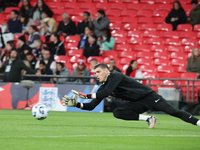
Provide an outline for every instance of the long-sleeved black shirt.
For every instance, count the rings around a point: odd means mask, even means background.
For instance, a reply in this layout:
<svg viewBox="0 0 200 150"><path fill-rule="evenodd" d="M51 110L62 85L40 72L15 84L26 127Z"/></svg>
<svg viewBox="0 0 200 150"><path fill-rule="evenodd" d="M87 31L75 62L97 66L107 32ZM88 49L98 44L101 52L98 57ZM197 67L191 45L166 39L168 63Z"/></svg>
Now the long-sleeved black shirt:
<svg viewBox="0 0 200 150"><path fill-rule="evenodd" d="M83 103L83 108L81 109L88 110L93 110L104 98L109 96L110 95L114 96L115 97L120 98L124 100L131 101L135 101L146 96L147 95L151 92L153 92L153 90L149 87L138 82L134 79L123 74L119 72L113 71L115 72L111 72L107 79L107 81L101 85L96 94L96 99L94 99L89 103Z"/></svg>

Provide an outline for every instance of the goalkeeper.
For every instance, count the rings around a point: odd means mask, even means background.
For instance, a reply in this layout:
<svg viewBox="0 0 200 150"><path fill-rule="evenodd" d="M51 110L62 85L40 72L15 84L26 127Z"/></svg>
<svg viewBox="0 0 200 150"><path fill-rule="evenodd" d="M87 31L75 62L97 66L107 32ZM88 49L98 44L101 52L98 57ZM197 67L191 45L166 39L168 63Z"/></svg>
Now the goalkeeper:
<svg viewBox="0 0 200 150"><path fill-rule="evenodd" d="M155 92L149 87L138 82L134 79L130 77L126 76L121 73L117 72L109 72L109 69L106 63L99 63L94 68L97 79L102 83L100 87L96 93L89 94L85 94L72 90L75 95L70 99L66 94L62 99L63 105L66 106L75 107L86 110L93 110L102 100L110 95L119 98L126 100L127 102L118 107L114 109L113 114L116 118L127 120L140 120L147 121L149 125L149 128L155 128L156 118L155 116L141 115L148 110L152 110L162 111L173 116L181 119L186 122L196 125L200 126L200 120L199 120L190 114L184 111L182 111L167 103L166 100ZM94 99L89 103L82 103L76 102L76 95L81 98L86 99Z"/></svg>

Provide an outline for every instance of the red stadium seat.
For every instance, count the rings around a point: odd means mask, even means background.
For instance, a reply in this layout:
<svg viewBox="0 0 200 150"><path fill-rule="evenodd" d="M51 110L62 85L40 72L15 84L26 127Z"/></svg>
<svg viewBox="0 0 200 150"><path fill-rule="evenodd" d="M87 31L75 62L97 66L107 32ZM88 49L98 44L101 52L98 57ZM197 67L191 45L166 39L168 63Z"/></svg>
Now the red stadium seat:
<svg viewBox="0 0 200 150"><path fill-rule="evenodd" d="M150 65L141 65L140 68L141 71L144 72L148 72L155 73L156 71L156 67L152 65L148 66Z"/></svg>
<svg viewBox="0 0 200 150"><path fill-rule="evenodd" d="M132 51L132 47L128 44L119 44L116 46L116 50L121 51Z"/></svg>
<svg viewBox="0 0 200 150"><path fill-rule="evenodd" d="M142 8L142 4L126 4L126 9L131 10L136 10L137 11L141 9Z"/></svg>
<svg viewBox="0 0 200 150"><path fill-rule="evenodd" d="M115 37L126 37L126 32L122 30L113 30L111 33L112 36Z"/></svg>
<svg viewBox="0 0 200 150"><path fill-rule="evenodd" d="M148 58L141 58L137 59L138 66L139 65L152 65L152 59Z"/></svg>
<svg viewBox="0 0 200 150"><path fill-rule="evenodd" d="M110 9L113 10L120 10L121 11L125 9L123 8L127 7L122 3L114 3L110 5Z"/></svg>
<svg viewBox="0 0 200 150"><path fill-rule="evenodd" d="M95 4L93 3L78 3L74 4L79 6L76 7L78 8L86 10L91 10L89 9L94 8ZM96 10L95 9L95 11L96 11Z"/></svg>
<svg viewBox="0 0 200 150"><path fill-rule="evenodd" d="M182 38L196 38L196 33L192 31L191 32L187 31L189 32L180 32L180 33L179 37ZM200 34L199 33L199 35L200 35ZM198 38L198 37L197 36L197 38Z"/></svg>
<svg viewBox="0 0 200 150"><path fill-rule="evenodd" d="M138 12L137 10L136 17L151 17L152 15L152 11L148 10L139 10Z"/></svg>
<svg viewBox="0 0 200 150"><path fill-rule="evenodd" d="M155 52L165 52L166 50L166 46L162 45L151 45L150 47L150 51Z"/></svg>
<svg viewBox="0 0 200 150"><path fill-rule="evenodd" d="M178 59L187 60L187 54L186 56L184 52L172 52L170 55L170 59Z"/></svg>
<svg viewBox="0 0 200 150"><path fill-rule="evenodd" d="M176 68L175 66L174 71L174 72L183 73L187 72L186 71L186 66L179 66Z"/></svg>
<svg viewBox="0 0 200 150"><path fill-rule="evenodd" d="M158 58L154 60L154 65L160 66L158 65L167 66L171 63L170 62L168 59L160 59Z"/></svg>
<svg viewBox="0 0 200 150"><path fill-rule="evenodd" d="M143 33L143 37L146 38L159 38L160 36L158 31L146 31Z"/></svg>
<svg viewBox="0 0 200 150"><path fill-rule="evenodd" d="M110 9L110 5L106 3L96 3L94 6L95 9L100 10L105 10L105 11Z"/></svg>
<svg viewBox="0 0 200 150"><path fill-rule="evenodd" d="M155 5L143 4L142 6L142 10L148 10L153 11L157 9L158 5L154 4Z"/></svg>
<svg viewBox="0 0 200 150"><path fill-rule="evenodd" d="M182 46L175 46L169 45L171 46L167 46L167 51L170 52L183 52L183 50Z"/></svg>
<svg viewBox="0 0 200 150"><path fill-rule="evenodd" d="M122 2L127 3L132 3L136 4L140 2L137 0L125 0Z"/></svg>
<svg viewBox="0 0 200 150"><path fill-rule="evenodd" d="M55 62L57 62L68 63L68 61L69 57L67 56L58 55L54 57Z"/></svg>
<svg viewBox="0 0 200 150"><path fill-rule="evenodd" d="M40 35L40 38L43 44L44 43L46 42L46 37L44 35Z"/></svg>
<svg viewBox="0 0 200 150"><path fill-rule="evenodd" d="M163 43L163 39L161 38L150 38L145 40L145 44L150 45L162 45Z"/></svg>
<svg viewBox="0 0 200 150"><path fill-rule="evenodd" d="M103 62L107 64L109 64L110 59L116 59L116 58L112 56L107 56L109 57L103 57Z"/></svg>
<svg viewBox="0 0 200 150"><path fill-rule="evenodd" d="M108 18L111 16L114 17L119 17L120 11L121 10L114 10L108 9L110 10L106 10L106 12L105 12Z"/></svg>
<svg viewBox="0 0 200 150"><path fill-rule="evenodd" d="M118 3L122 4L122 0L108 0L108 3Z"/></svg>
<svg viewBox="0 0 200 150"><path fill-rule="evenodd" d="M173 79L171 78L178 79L180 78L180 74L178 73L166 73L165 75L164 73L164 78L170 78Z"/></svg>
<svg viewBox="0 0 200 150"><path fill-rule="evenodd" d="M183 40L182 38L181 45L186 46L196 46L196 42L197 43L195 39L189 38L191 39L184 38Z"/></svg>
<svg viewBox="0 0 200 150"><path fill-rule="evenodd" d="M143 72L143 78L158 78L158 74L154 72Z"/></svg>
<svg viewBox="0 0 200 150"><path fill-rule="evenodd" d="M152 18L154 19L153 22L155 24L164 24L165 22L165 17L154 17L156 18Z"/></svg>
<svg viewBox="0 0 200 150"><path fill-rule="evenodd" d="M134 31L130 30L132 31L128 31L127 36L128 37L138 38L142 37L142 31Z"/></svg>
<svg viewBox="0 0 200 150"><path fill-rule="evenodd" d="M80 40L80 36L68 36L65 38L65 42L72 43L78 43Z"/></svg>
<svg viewBox="0 0 200 150"><path fill-rule="evenodd" d="M168 12L164 10L158 10L154 9L156 10L152 13L152 17L157 17L155 18L160 17L165 17L165 19L168 14Z"/></svg>
<svg viewBox="0 0 200 150"><path fill-rule="evenodd" d="M157 67L157 72L162 73L172 73L173 72L173 68L172 67L160 65L160 66Z"/></svg>
<svg viewBox="0 0 200 150"><path fill-rule="evenodd" d="M154 4L155 2L155 0L140 0L140 4L141 3Z"/></svg>
<svg viewBox="0 0 200 150"><path fill-rule="evenodd" d="M158 24L156 30L159 31L172 31L172 25L170 24Z"/></svg>
<svg viewBox="0 0 200 150"><path fill-rule="evenodd" d="M74 56L81 57L83 54L83 50L72 50L68 51L68 53L69 56Z"/></svg>
<svg viewBox="0 0 200 150"><path fill-rule="evenodd" d="M184 52L189 53L191 53L193 48L195 47L193 46L184 46L183 50L184 48Z"/></svg>
<svg viewBox="0 0 200 150"><path fill-rule="evenodd" d="M152 46L148 45L137 45L133 46L133 51L136 51L134 52L139 51L150 52L150 47Z"/></svg>
<svg viewBox="0 0 200 150"><path fill-rule="evenodd" d="M77 49L78 44L76 43L64 43L65 49L68 50L77 50L78 48Z"/></svg>
<svg viewBox="0 0 200 150"><path fill-rule="evenodd" d="M135 20L131 19L134 17L129 17L131 16L127 17L122 17L121 22L122 24L129 23L133 23L131 24L135 23Z"/></svg>
<svg viewBox="0 0 200 150"><path fill-rule="evenodd" d="M181 43L180 39L168 38L164 41L165 46L166 45L172 45L176 46L181 45Z"/></svg>
<svg viewBox="0 0 200 150"><path fill-rule="evenodd" d="M143 42L143 38L130 38L128 41L129 44L137 45L141 45Z"/></svg>
<svg viewBox="0 0 200 150"><path fill-rule="evenodd" d="M194 31L199 32L200 32L200 24L196 24L195 26L194 24Z"/></svg>
<svg viewBox="0 0 200 150"><path fill-rule="evenodd" d="M174 66L186 66L186 62L187 63L184 59L172 59L171 61L171 65Z"/></svg>
<svg viewBox="0 0 200 150"><path fill-rule="evenodd" d="M73 16L72 15L71 20L75 22L77 26L78 23L83 21L83 17L81 16Z"/></svg>
<svg viewBox="0 0 200 150"><path fill-rule="evenodd" d="M169 4L170 6L169 2L170 4L169 0L155 0L155 4L165 4L165 5ZM172 9L171 7L170 11Z"/></svg>
<svg viewBox="0 0 200 150"><path fill-rule="evenodd" d="M4 13L9 14L10 14L12 10L18 10L19 12L19 8L17 7L6 7Z"/></svg>
<svg viewBox="0 0 200 150"><path fill-rule="evenodd" d="M138 29L141 31L156 31L156 24L144 24L140 25Z"/></svg>
<svg viewBox="0 0 200 150"><path fill-rule="evenodd" d="M140 24L153 24L154 20L153 18L145 17L138 17L137 19L137 23Z"/></svg>
<svg viewBox="0 0 200 150"><path fill-rule="evenodd" d="M121 30L122 28L121 27L121 23L110 23L109 26L111 30Z"/></svg>
<svg viewBox="0 0 200 150"><path fill-rule="evenodd" d="M130 30L134 30L132 31L138 30L139 25L138 24L128 23L124 23L126 24L122 24L122 29L125 30L129 31Z"/></svg>
<svg viewBox="0 0 200 150"><path fill-rule="evenodd" d="M81 57L77 56L72 56L69 60L69 62L73 64L73 63L77 63L79 59L83 59L81 55Z"/></svg>
<svg viewBox="0 0 200 150"><path fill-rule="evenodd" d="M120 17L134 17L136 15L136 11L134 10L123 10L122 12L121 10Z"/></svg>
<svg viewBox="0 0 200 150"><path fill-rule="evenodd" d="M132 59L133 61L133 58L132 58L121 58L120 60L120 64L125 65L129 65Z"/></svg>
<svg viewBox="0 0 200 150"><path fill-rule="evenodd" d="M128 39L125 37L114 37L115 41L115 44L126 44Z"/></svg>
<svg viewBox="0 0 200 150"><path fill-rule="evenodd" d="M102 56L102 57L106 57L110 56L117 57L117 53L118 55L117 51L111 50L107 51L103 51Z"/></svg>
<svg viewBox="0 0 200 150"><path fill-rule="evenodd" d="M179 24L177 27L177 31L188 31L186 32L190 31L188 32L192 31L192 27L193 28L191 24Z"/></svg>
<svg viewBox="0 0 200 150"><path fill-rule="evenodd" d="M155 52L153 58L154 58L157 59L155 58L164 59L169 59L169 54L166 52Z"/></svg>
<svg viewBox="0 0 200 150"><path fill-rule="evenodd" d="M91 56L87 58L87 62L90 62L91 59L96 59L98 63L103 63L104 59L103 61L103 57L99 56Z"/></svg>
<svg viewBox="0 0 200 150"><path fill-rule="evenodd" d="M154 54L153 52L145 52L141 51L136 53L136 58L143 58L152 59Z"/></svg>
<svg viewBox="0 0 200 150"><path fill-rule="evenodd" d="M195 73L182 73L181 75L181 79L197 79L197 74Z"/></svg>
<svg viewBox="0 0 200 150"><path fill-rule="evenodd" d="M136 58L135 53L136 52L127 51L123 51L119 53L118 56L119 58L123 58L121 57L126 58L130 58L135 59Z"/></svg>
<svg viewBox="0 0 200 150"><path fill-rule="evenodd" d="M109 17L110 24L111 23L121 23L122 21L123 20L119 17Z"/></svg>
<svg viewBox="0 0 200 150"><path fill-rule="evenodd" d="M161 31L161 35L160 33L161 37L166 38L174 38L178 39L179 37L179 35L180 33L176 31L169 31L165 32L166 31L162 32Z"/></svg>

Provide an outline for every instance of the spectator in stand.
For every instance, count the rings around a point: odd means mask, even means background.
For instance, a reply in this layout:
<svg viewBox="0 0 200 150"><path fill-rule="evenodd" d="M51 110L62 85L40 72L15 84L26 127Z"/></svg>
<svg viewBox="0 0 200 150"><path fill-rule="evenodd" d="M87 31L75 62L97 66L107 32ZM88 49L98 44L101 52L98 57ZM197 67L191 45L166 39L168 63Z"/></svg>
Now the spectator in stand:
<svg viewBox="0 0 200 150"><path fill-rule="evenodd" d="M22 31L22 26L21 22L18 17L19 17L19 12L16 10L12 10L11 13L11 17L8 22L8 24L10 32L14 33L13 34L17 33L21 33Z"/></svg>
<svg viewBox="0 0 200 150"><path fill-rule="evenodd" d="M192 50L192 54L191 57L189 57L187 64L186 71L188 72L192 72L197 74L199 80L200 78L200 60L199 49L196 47L195 46Z"/></svg>
<svg viewBox="0 0 200 150"><path fill-rule="evenodd" d="M27 67L22 60L18 59L18 54L17 50L11 50L10 55L10 59L6 61L2 67L0 68L0 72L4 74L3 81L6 82L20 82L21 78L21 73L22 69L26 70L27 72L27 74L33 74L35 73L32 69Z"/></svg>
<svg viewBox="0 0 200 150"><path fill-rule="evenodd" d="M116 67L116 63L114 59L110 59L109 62L109 68L110 72L115 71L121 72L121 70L120 69Z"/></svg>
<svg viewBox="0 0 200 150"><path fill-rule="evenodd" d="M35 66L37 61L32 52L28 52L26 55L26 59L29 63L30 64L30 68L32 68L32 70L35 70Z"/></svg>
<svg viewBox="0 0 200 150"><path fill-rule="evenodd" d="M44 18L44 13L43 15L44 11L45 10L50 8L45 4L44 0L38 0L33 10L33 20L37 21L39 25L40 23Z"/></svg>
<svg viewBox="0 0 200 150"><path fill-rule="evenodd" d="M0 57L1 62L4 63L7 59L10 54L11 50L15 49L15 45L13 41L8 41L5 46L5 49L2 50Z"/></svg>
<svg viewBox="0 0 200 150"><path fill-rule="evenodd" d="M94 33L98 36L96 37L100 37L103 36L103 32L105 28L109 28L109 23L110 23L106 15L105 14L104 10L98 10L97 15L97 17L95 21L92 20L92 18L89 18L89 20L90 24L88 24L94 28Z"/></svg>
<svg viewBox="0 0 200 150"><path fill-rule="evenodd" d="M184 24L187 23L187 18L186 14L179 1L174 1L173 6L173 8L166 18L165 21L167 23L172 24L173 28L173 30L176 30L178 25L180 24Z"/></svg>
<svg viewBox="0 0 200 150"><path fill-rule="evenodd" d="M23 14L20 16L20 20L22 25L22 33L25 34L25 33L28 34L29 27L32 25L35 25L34 20L33 22L33 18L32 20L28 14Z"/></svg>
<svg viewBox="0 0 200 150"><path fill-rule="evenodd" d="M66 68L62 62L58 62L56 65L56 72L53 74L56 75L69 76L70 74L70 73L67 67ZM58 83L60 84L63 83L61 84L68 82L69 80L69 78L53 78L54 83Z"/></svg>
<svg viewBox="0 0 200 150"><path fill-rule="evenodd" d="M1 48L5 48L6 43L9 41L13 41L14 39L14 35L9 31L9 27L7 23L3 23L1 27L0 42L0 46Z"/></svg>
<svg viewBox="0 0 200 150"><path fill-rule="evenodd" d="M126 75L134 78L143 78L142 72L141 71L138 67L137 61L135 60L131 60L130 64L126 71Z"/></svg>
<svg viewBox="0 0 200 150"><path fill-rule="evenodd" d="M50 51L52 56L59 55L65 55L65 50L64 45L62 41L60 41L60 39L59 35L55 32L51 34L51 39L50 37L51 43L49 43L49 45Z"/></svg>
<svg viewBox="0 0 200 150"><path fill-rule="evenodd" d="M49 9L45 9L43 13L44 18L41 23L41 27L40 32L41 35L45 35L46 39L46 41L49 41L50 35L52 33L56 32L57 30L57 25L56 21L53 17L53 12Z"/></svg>
<svg viewBox="0 0 200 150"><path fill-rule="evenodd" d="M115 43L115 41L113 37L111 37L111 33L109 28L105 28L107 29L104 29L104 36L100 37L99 38L97 42L100 47L100 51L101 50L103 51L101 52L109 50L113 50Z"/></svg>
<svg viewBox="0 0 200 150"><path fill-rule="evenodd" d="M36 64L35 69L38 69L39 67L40 61L44 60L43 61L47 64L47 67L51 69L53 73L56 71L56 64L54 60L52 58L51 60L51 55L49 49L43 48L43 53L42 51L43 59L42 60L38 60Z"/></svg>
<svg viewBox="0 0 200 150"><path fill-rule="evenodd" d="M194 26L196 24L200 24L200 7L198 3L198 0L192 0L191 4L193 8L190 12L189 17L187 19L189 24L193 25Z"/></svg>
<svg viewBox="0 0 200 150"><path fill-rule="evenodd" d="M52 71L48 66L42 59L39 64L39 68L36 69L36 75L39 77L42 75L53 75L53 72ZM38 79L42 80L40 81L49 81L52 79L47 77L42 77Z"/></svg>
<svg viewBox="0 0 200 150"><path fill-rule="evenodd" d="M83 21L79 23L78 22L76 33L78 36L84 36L85 32L85 27L88 27L89 25L89 20L88 22L89 18L90 17L91 17L90 13L86 11L83 13Z"/></svg>
<svg viewBox="0 0 200 150"><path fill-rule="evenodd" d="M99 45L98 47L96 40L97 42L96 37L97 36L92 35L88 37L88 44L86 45L85 46L83 53L83 55L87 58L91 56L99 56Z"/></svg>
<svg viewBox="0 0 200 150"><path fill-rule="evenodd" d="M73 70L72 76L90 76L90 73L86 66L84 62L84 60L79 60L77 68ZM83 79L77 78L71 78L70 81L77 82L83 82L84 81L85 82L89 82L91 80L88 78Z"/></svg>
<svg viewBox="0 0 200 150"><path fill-rule="evenodd" d="M42 58L42 41L39 39L35 41L35 47L32 52L34 56L35 58L36 56L36 60L41 60Z"/></svg>
<svg viewBox="0 0 200 150"><path fill-rule="evenodd" d="M29 28L29 35L27 45L32 48L35 48L35 41L40 39L40 36L37 30L37 27L35 25L31 25Z"/></svg>
<svg viewBox="0 0 200 150"><path fill-rule="evenodd" d="M24 60L26 56L25 55L30 51L31 53L32 49L26 44L25 36L23 35L19 37L17 41L17 49L19 56L21 60Z"/></svg>
<svg viewBox="0 0 200 150"><path fill-rule="evenodd" d="M92 28L90 27L85 27L85 33L84 31L85 35L82 36L80 41L79 42L78 48L80 49L84 49L86 44L87 46L89 44L88 41L88 37L94 34Z"/></svg>
<svg viewBox="0 0 200 150"><path fill-rule="evenodd" d="M19 11L19 15L21 16L22 14L26 14L30 16L31 17L32 17L33 11L33 7L31 5L29 0L23 0L22 6Z"/></svg>
<svg viewBox="0 0 200 150"><path fill-rule="evenodd" d="M90 72L90 76L93 76L91 77L95 76L95 73L94 68L98 63L97 59L94 58L90 60L90 68L91 68ZM96 79L90 79L91 84L92 83L96 83L99 84L99 81Z"/></svg>
<svg viewBox="0 0 200 150"><path fill-rule="evenodd" d="M62 16L63 21L60 21L57 31L59 35L61 35L65 37L71 35L75 35L76 33L76 27L75 22L74 22L70 19L68 14L66 13L65 12Z"/></svg>

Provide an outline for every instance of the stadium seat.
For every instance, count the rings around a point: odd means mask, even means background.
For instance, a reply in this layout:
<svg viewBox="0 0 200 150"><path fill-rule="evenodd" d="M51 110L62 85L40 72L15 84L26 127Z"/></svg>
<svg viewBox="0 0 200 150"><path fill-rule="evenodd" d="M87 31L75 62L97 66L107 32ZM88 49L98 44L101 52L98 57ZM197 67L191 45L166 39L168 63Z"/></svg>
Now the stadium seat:
<svg viewBox="0 0 200 150"><path fill-rule="evenodd" d="M161 65L157 67L157 72L162 73L172 73L173 72L173 68L168 66Z"/></svg>
<svg viewBox="0 0 200 150"><path fill-rule="evenodd" d="M129 23L133 23L131 24L135 23L135 20L131 19L134 17L129 17L131 16L127 17L122 17L121 22L122 24Z"/></svg>
<svg viewBox="0 0 200 150"><path fill-rule="evenodd" d="M133 38L131 37L135 38L138 38L142 37L142 31L134 31L132 30L127 32L127 37Z"/></svg>
<svg viewBox="0 0 200 150"><path fill-rule="evenodd" d="M191 39L195 38L194 39L197 37L198 39L198 36L195 36L199 34L196 34L196 33L192 31L191 32L187 31L189 32L180 32L180 33L179 37L182 38L193 38ZM199 36L200 38L200 33Z"/></svg>
<svg viewBox="0 0 200 150"><path fill-rule="evenodd" d="M119 44L116 46L116 50L121 51L132 51L132 49L131 45L127 44Z"/></svg>
<svg viewBox="0 0 200 150"><path fill-rule="evenodd" d="M144 31L143 36L145 38L159 38L160 36L158 31Z"/></svg>
<svg viewBox="0 0 200 150"><path fill-rule="evenodd" d="M196 46L196 42L197 43L195 39L189 38L191 39L186 38L182 39L181 44L181 45L186 46Z"/></svg>
<svg viewBox="0 0 200 150"><path fill-rule="evenodd" d="M193 48L195 47L193 46L184 46L183 49L183 51L187 53L191 53Z"/></svg>
<svg viewBox="0 0 200 150"><path fill-rule="evenodd" d="M138 24L128 23L124 23L126 24L122 24L122 29L127 31L131 30L135 31L138 30L139 25Z"/></svg>
<svg viewBox="0 0 200 150"><path fill-rule="evenodd" d="M150 51L155 52L165 52L166 50L166 46L162 45L150 45Z"/></svg>
<svg viewBox="0 0 200 150"><path fill-rule="evenodd" d="M40 35L40 38L43 44L44 43L46 42L46 37L44 35Z"/></svg>
<svg viewBox="0 0 200 150"><path fill-rule="evenodd" d="M143 78L158 78L158 74L154 72L143 72L142 75L143 73Z"/></svg>
<svg viewBox="0 0 200 150"><path fill-rule="evenodd" d="M107 51L103 51L102 56L103 57L109 57L110 56L117 57L117 53L118 55L117 51L111 50Z"/></svg>
<svg viewBox="0 0 200 150"><path fill-rule="evenodd" d="M150 47L152 46L148 45L136 45L134 46L133 47L133 51L137 52L138 51L150 52Z"/></svg>
<svg viewBox="0 0 200 150"><path fill-rule="evenodd" d="M72 64L79 62L78 61L78 59L82 59L82 55L81 57L79 56L73 56L69 58L69 62Z"/></svg>
<svg viewBox="0 0 200 150"><path fill-rule="evenodd" d="M160 17L165 17L165 19L168 14L168 12L164 10L156 10L156 8L154 12L153 10L152 17L157 17L155 18Z"/></svg>
<svg viewBox="0 0 200 150"><path fill-rule="evenodd" d="M165 52L155 52L153 56L154 59L158 58L161 59L169 59L169 53Z"/></svg>
<svg viewBox="0 0 200 150"><path fill-rule="evenodd" d="M103 57L103 62L107 64L109 64L110 59L116 59L114 60L118 59L118 58L111 56L106 56L108 57Z"/></svg>
<svg viewBox="0 0 200 150"><path fill-rule="evenodd" d="M152 18L154 19L153 22L155 24L164 24L165 22L165 17L154 17L156 18Z"/></svg>
<svg viewBox="0 0 200 150"><path fill-rule="evenodd" d="M120 11L121 10L114 10L108 9L110 10L106 10L106 12L105 12L108 18L111 16L114 17L119 17Z"/></svg>
<svg viewBox="0 0 200 150"><path fill-rule="evenodd" d="M77 4L77 9L79 6L80 9L89 10L92 8L94 8L95 4L93 3L75 3L75 7ZM95 8L94 10L96 11ZM70 3L69 4L70 6Z"/></svg>
<svg viewBox="0 0 200 150"><path fill-rule="evenodd" d="M112 36L115 37L126 37L126 31L120 30L113 30L111 33Z"/></svg>
<svg viewBox="0 0 200 150"><path fill-rule="evenodd" d="M73 16L72 15L71 20L75 22L77 26L78 23L83 21L83 17L81 16Z"/></svg>
<svg viewBox="0 0 200 150"><path fill-rule="evenodd" d="M185 31L189 32L192 31L192 27L193 28L191 24L179 24L177 27L177 31Z"/></svg>
<svg viewBox="0 0 200 150"><path fill-rule="evenodd" d="M176 31L168 31L166 32L164 31L160 33L161 37L164 38L174 38L178 39L179 37L179 35L180 33Z"/></svg>
<svg viewBox="0 0 200 150"><path fill-rule="evenodd" d="M108 0L108 3L117 3L122 4L123 1L121 0Z"/></svg>
<svg viewBox="0 0 200 150"><path fill-rule="evenodd" d="M177 66L179 67L174 67L174 72L183 73L187 72L186 71L186 66Z"/></svg>
<svg viewBox="0 0 200 150"><path fill-rule="evenodd" d="M126 44L128 39L125 37L114 37L115 41L115 45L118 44Z"/></svg>
<svg viewBox="0 0 200 150"><path fill-rule="evenodd" d="M81 57L83 54L83 50L69 50L68 52L68 56L74 56Z"/></svg>
<svg viewBox="0 0 200 150"><path fill-rule="evenodd" d="M170 24L158 24L156 28L157 31L172 31L172 25Z"/></svg>
<svg viewBox="0 0 200 150"><path fill-rule="evenodd" d="M138 17L151 17L152 15L152 11L148 10L138 10L135 16Z"/></svg>
<svg viewBox="0 0 200 150"><path fill-rule="evenodd" d="M110 23L109 26L111 30L121 30L122 28L121 27L121 23Z"/></svg>
<svg viewBox="0 0 200 150"><path fill-rule="evenodd" d="M69 60L68 56L58 55L54 57L55 62L60 62L64 63L68 62L68 58Z"/></svg>
<svg viewBox="0 0 200 150"><path fill-rule="evenodd" d="M76 0L61 0L62 2L66 2L71 3L76 2Z"/></svg>
<svg viewBox="0 0 200 150"><path fill-rule="evenodd" d="M19 12L19 8L17 7L6 7L4 11L5 14L10 14L12 10L18 10Z"/></svg>
<svg viewBox="0 0 200 150"><path fill-rule="evenodd" d="M187 61L186 61L183 59L172 59L171 61L171 65L174 66L186 66Z"/></svg>
<svg viewBox="0 0 200 150"><path fill-rule="evenodd" d="M186 56L184 52L172 52L170 55L170 59L178 59L187 60L187 54Z"/></svg>
<svg viewBox="0 0 200 150"><path fill-rule="evenodd" d="M78 43L80 40L80 36L68 36L65 38L65 42L72 43Z"/></svg>
<svg viewBox="0 0 200 150"><path fill-rule="evenodd" d="M195 26L194 24L194 31L199 32L200 32L200 24L196 24Z"/></svg>
<svg viewBox="0 0 200 150"><path fill-rule="evenodd" d="M137 19L137 23L140 24L153 24L154 21L153 18L145 17L138 17Z"/></svg>
<svg viewBox="0 0 200 150"><path fill-rule="evenodd" d="M152 65L152 59L148 58L141 58L137 59L138 66L139 65Z"/></svg>
<svg viewBox="0 0 200 150"><path fill-rule="evenodd" d="M134 17L136 15L136 11L134 10L123 10L122 12L121 10L120 17Z"/></svg>
<svg viewBox="0 0 200 150"><path fill-rule="evenodd" d="M145 39L145 44L150 45L162 45L163 43L163 39L161 38L148 38L150 39Z"/></svg>
<svg viewBox="0 0 200 150"><path fill-rule="evenodd" d="M129 65L130 63L133 59L134 58L121 58L119 62L121 65Z"/></svg>
<svg viewBox="0 0 200 150"><path fill-rule="evenodd" d="M140 0L140 3L149 4L154 4L155 2L155 0Z"/></svg>
<svg viewBox="0 0 200 150"><path fill-rule="evenodd" d="M164 73L164 78L169 78L174 79L172 78L176 79L179 79L180 78L180 74L178 73L166 73L165 75Z"/></svg>
<svg viewBox="0 0 200 150"><path fill-rule="evenodd" d="M181 76L182 79L197 79L197 74L195 73L182 73Z"/></svg>
<svg viewBox="0 0 200 150"><path fill-rule="evenodd" d="M94 6L95 9L100 10L104 10L105 11L110 9L110 5L107 3L96 3Z"/></svg>
<svg viewBox="0 0 200 150"><path fill-rule="evenodd" d="M120 58L124 57L122 58L128 58L135 59L136 58L135 54L136 56L136 53L131 51L123 51L118 53L118 57Z"/></svg>
<svg viewBox="0 0 200 150"><path fill-rule="evenodd" d="M136 53L136 58L143 58L152 59L154 54L153 52L145 52L141 51Z"/></svg>
<svg viewBox="0 0 200 150"><path fill-rule="evenodd" d="M137 45L141 45L143 42L143 38L130 38L128 41L129 44Z"/></svg>
<svg viewBox="0 0 200 150"><path fill-rule="evenodd" d="M141 31L156 31L156 24L141 24L138 29Z"/></svg>
<svg viewBox="0 0 200 150"><path fill-rule="evenodd" d="M110 5L110 9L113 10L120 10L121 11L125 9L123 8L127 7L122 3L113 3Z"/></svg>
<svg viewBox="0 0 200 150"><path fill-rule="evenodd" d="M134 3L134 5L140 2L137 0L123 0L124 3Z"/></svg>
<svg viewBox="0 0 200 150"><path fill-rule="evenodd" d="M91 59L96 59L98 63L103 63L104 59L103 61L103 57L99 56L91 56L87 58L87 62L90 62Z"/></svg>
<svg viewBox="0 0 200 150"><path fill-rule="evenodd" d="M183 52L183 47L181 46L175 46L171 45L166 47L168 48L166 49L168 53L169 52Z"/></svg>
<svg viewBox="0 0 200 150"><path fill-rule="evenodd" d="M148 10L153 11L157 9L158 7L158 5L156 4L151 5L147 4L143 4L141 10Z"/></svg>
<svg viewBox="0 0 200 150"><path fill-rule="evenodd" d="M76 43L64 43L65 48L66 52L68 50L77 50L78 48L77 49L78 44Z"/></svg>
<svg viewBox="0 0 200 150"><path fill-rule="evenodd" d="M141 65L140 68L141 71L144 72L148 72L155 73L156 71L156 67L153 65L148 66L150 65Z"/></svg>
<svg viewBox="0 0 200 150"><path fill-rule="evenodd" d="M180 39L168 38L164 41L165 46L166 45L172 45L177 46L181 45L181 43Z"/></svg>
<svg viewBox="0 0 200 150"><path fill-rule="evenodd" d="M154 60L154 65L158 66L161 65L166 66L170 65L170 61L167 59L161 59L163 58L160 59L158 58Z"/></svg>
<svg viewBox="0 0 200 150"><path fill-rule="evenodd" d="M109 17L110 24L111 23L121 23L122 21L123 20L119 17Z"/></svg>
<svg viewBox="0 0 200 150"><path fill-rule="evenodd" d="M142 8L142 4L126 4L126 9L129 10L136 10L137 11L141 9Z"/></svg>
<svg viewBox="0 0 200 150"><path fill-rule="evenodd" d="M168 12L170 12L173 7L173 5L165 3L166 4L162 4L158 5L158 8L156 9L160 10L164 10ZM157 0L155 1L165 2L167 2L162 0Z"/></svg>

